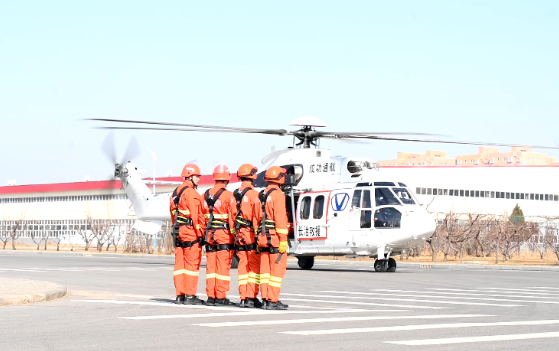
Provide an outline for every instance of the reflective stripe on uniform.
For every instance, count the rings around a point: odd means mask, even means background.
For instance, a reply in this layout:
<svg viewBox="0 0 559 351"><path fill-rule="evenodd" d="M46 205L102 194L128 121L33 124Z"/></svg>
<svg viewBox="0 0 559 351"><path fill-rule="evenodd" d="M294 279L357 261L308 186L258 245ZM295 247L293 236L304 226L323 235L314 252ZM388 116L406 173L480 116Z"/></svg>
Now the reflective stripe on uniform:
<svg viewBox="0 0 559 351"><path fill-rule="evenodd" d="M190 211L188 210L179 210L179 214L180 213L184 215L190 215Z"/></svg>
<svg viewBox="0 0 559 351"><path fill-rule="evenodd" d="M185 273L186 271L185 269L181 269L179 270L175 270L173 273L174 277L176 275L179 275Z"/></svg>
<svg viewBox="0 0 559 351"><path fill-rule="evenodd" d="M241 285L246 285L248 283L249 279L249 274L244 274L246 275L239 275L238 278L238 284Z"/></svg>
<svg viewBox="0 0 559 351"><path fill-rule="evenodd" d="M268 273L263 273L265 274L260 274L260 284L267 284L269 282L270 278L270 274Z"/></svg>
<svg viewBox="0 0 559 351"><path fill-rule="evenodd" d="M213 217L215 219L228 219L229 217L229 215L227 214L214 214ZM210 218L210 214L204 214L205 219L206 218Z"/></svg>
<svg viewBox="0 0 559 351"><path fill-rule="evenodd" d="M171 211L172 215L175 215L176 211L177 213L176 209Z"/></svg>
<svg viewBox="0 0 559 351"><path fill-rule="evenodd" d="M288 234L288 230L286 229L279 229L277 228L275 229L278 234Z"/></svg>
<svg viewBox="0 0 559 351"><path fill-rule="evenodd" d="M196 227L196 229L201 229L201 225L199 224L197 224Z"/></svg>
<svg viewBox="0 0 559 351"><path fill-rule="evenodd" d="M217 274L216 275L216 279L220 280L229 281L231 280L231 277L229 276L225 276Z"/></svg>
<svg viewBox="0 0 559 351"><path fill-rule="evenodd" d="M185 275L194 276L199 276L199 271L195 271L183 270L185 271L184 273Z"/></svg>
<svg viewBox="0 0 559 351"><path fill-rule="evenodd" d="M251 283L256 284L260 284L260 275L253 272L249 272L248 277L248 282Z"/></svg>
<svg viewBox="0 0 559 351"><path fill-rule="evenodd" d="M269 286L280 288L281 288L283 278L272 276L270 278Z"/></svg>
<svg viewBox="0 0 559 351"><path fill-rule="evenodd" d="M209 273L211 274L206 274L206 279L213 279L217 277L217 273Z"/></svg>

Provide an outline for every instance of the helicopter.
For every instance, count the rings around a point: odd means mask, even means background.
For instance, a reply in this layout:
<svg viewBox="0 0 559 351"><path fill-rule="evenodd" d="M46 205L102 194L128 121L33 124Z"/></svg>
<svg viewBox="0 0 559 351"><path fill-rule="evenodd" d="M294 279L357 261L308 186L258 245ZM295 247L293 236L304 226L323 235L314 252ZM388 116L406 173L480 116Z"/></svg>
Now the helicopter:
<svg viewBox="0 0 559 351"><path fill-rule="evenodd" d="M156 122L101 118L89 119L93 121L123 124L96 127L103 129L112 129L197 132L211 132L263 134L293 137L293 144L285 149L274 151L265 156L254 184L257 191L268 186L264 179L265 171L272 166L280 166L287 170L286 183L281 187L286 197L288 217L294 228L289 234L289 253L295 256L301 269L312 269L316 256L343 256L375 258L373 267L376 272L395 272L398 267L393 257L428 240L435 234L436 220L418 200L408 186L397 179L383 177L379 171L380 167L368 158L332 156L331 150L320 147L320 138L348 141L355 140L386 140L476 145L521 146L500 144L424 139L436 135L423 133L371 133L329 132L317 130L327 125L316 117L301 117L291 121L290 126L300 127L296 130L241 128L179 123ZM163 222L170 219L168 207L170 194L152 194L147 184L171 185L180 183L158 181L147 183L140 177L138 169L131 162L115 163L114 176L120 179L137 217L135 228L150 235L158 232ZM229 183L228 190L239 188L241 183Z"/></svg>

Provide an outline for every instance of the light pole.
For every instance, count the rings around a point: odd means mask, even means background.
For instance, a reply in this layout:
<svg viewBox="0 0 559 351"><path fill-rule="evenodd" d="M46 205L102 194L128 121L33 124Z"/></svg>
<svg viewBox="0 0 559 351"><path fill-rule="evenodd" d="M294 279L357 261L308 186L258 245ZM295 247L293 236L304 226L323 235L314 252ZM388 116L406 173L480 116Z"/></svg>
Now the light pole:
<svg viewBox="0 0 559 351"><path fill-rule="evenodd" d="M156 159L157 161L156 155L153 151L148 148L145 148L151 153L153 160L153 193L155 196L156 188L156 183L155 185L156 177Z"/></svg>

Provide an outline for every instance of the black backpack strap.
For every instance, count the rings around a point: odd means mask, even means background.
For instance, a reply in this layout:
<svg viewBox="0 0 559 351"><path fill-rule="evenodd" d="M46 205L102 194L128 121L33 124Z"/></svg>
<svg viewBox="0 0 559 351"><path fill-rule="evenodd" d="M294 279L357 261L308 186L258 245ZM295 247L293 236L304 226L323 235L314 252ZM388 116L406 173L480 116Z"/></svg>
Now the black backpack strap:
<svg viewBox="0 0 559 351"><path fill-rule="evenodd" d="M179 210L179 203L183 193L188 187L189 186L186 186L177 194L178 187L173 191L172 196L173 201L175 205L174 224L173 228L172 235L174 239L174 243L175 247L180 247L181 243L179 236L179 224L178 220Z"/></svg>
<svg viewBox="0 0 559 351"><path fill-rule="evenodd" d="M242 215L241 207L242 201L247 192L255 189L248 187L241 191L237 188L233 193L236 201L237 209L237 215L235 221L235 231L236 241L237 245L240 245L240 241L238 235L239 231L242 226L246 227L247 226L246 222L248 222ZM245 246L246 242L241 238Z"/></svg>
<svg viewBox="0 0 559 351"><path fill-rule="evenodd" d="M204 194L204 198L209 208L210 212L210 216L206 227L205 236L205 241L208 242L208 236L212 222L214 221L214 214L213 212L215 203L226 189L224 188L220 188L213 197L209 194L210 189L207 190ZM214 240L214 236L215 230L211 229L211 238L213 242Z"/></svg>
<svg viewBox="0 0 559 351"><path fill-rule="evenodd" d="M269 230L266 225L267 221L266 204L268 198L270 194L276 190L274 187L267 192L264 191L266 190L262 190L259 195L259 198L261 202L262 206L262 211L263 215L261 224L260 229L267 237L267 242L269 247L272 247L271 238L269 231Z"/></svg>

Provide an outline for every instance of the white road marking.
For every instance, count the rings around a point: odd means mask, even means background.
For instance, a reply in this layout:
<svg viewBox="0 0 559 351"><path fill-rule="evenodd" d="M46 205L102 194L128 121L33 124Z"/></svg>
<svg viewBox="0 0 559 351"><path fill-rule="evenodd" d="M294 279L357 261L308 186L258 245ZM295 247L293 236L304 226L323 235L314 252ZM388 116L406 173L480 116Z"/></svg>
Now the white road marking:
<svg viewBox="0 0 559 351"><path fill-rule="evenodd" d="M282 295L297 296L317 297L332 298L357 299L377 300L410 302L433 303L441 304L464 305L490 306L505 307L518 307L523 305L501 304L480 303L474 302L468 302L446 301L427 300L413 299L405 299L386 297L361 297L351 296L329 295L322 295L300 294L282 294ZM345 293L343 292L335 292L338 293Z"/></svg>
<svg viewBox="0 0 559 351"><path fill-rule="evenodd" d="M463 293L455 292L449 292L437 291L436 294L451 295L466 295L467 297L474 296L479 296L484 297L489 296L494 297L510 297L508 295L498 294L488 294L485 292L475 293L467 292ZM427 291L412 291L400 290L380 289L376 289L373 291L386 292L394 292L413 293L426 294L430 294L433 292ZM511 297L522 298L535 298L540 299L538 298L553 299L559 299L559 295L551 296L544 296L522 295L512 295ZM370 294L375 295L372 293L361 293L351 292L357 294ZM334 291L319 291L322 292L336 292Z"/></svg>
<svg viewBox="0 0 559 351"><path fill-rule="evenodd" d="M158 302L138 301L132 301L110 300L101 300L103 299L95 300L89 300L85 299L83 300L69 300L75 302L103 303L112 304L118 304L127 305L125 304L134 305L141 305L163 307L186 308L194 309L198 309L219 310L223 311L230 308L234 312L234 306L228 307L220 307L200 305L179 305L171 302L165 303Z"/></svg>
<svg viewBox="0 0 559 351"><path fill-rule="evenodd" d="M475 292L484 293L486 292L497 293L497 292L504 296L508 296L506 294L514 296L519 292L508 291L504 291L497 289L492 289L497 291L482 290L464 289L453 289L431 288L427 288L427 290L446 291L468 292ZM550 295L557 296L556 293L550 293L536 292L528 290L529 293L535 295ZM521 292L525 292L523 289Z"/></svg>
<svg viewBox="0 0 559 351"><path fill-rule="evenodd" d="M16 269L2 268L4 269L0 269L0 271L7 271L24 272L46 272L45 270L31 269Z"/></svg>
<svg viewBox="0 0 559 351"><path fill-rule="evenodd" d="M470 337L447 338L437 339L412 340L402 341L387 341L387 343L414 346L427 345L433 345L454 344L465 343L484 342L499 341L522 340L528 339L551 338L555 338L559 337L559 332L547 332L545 333L519 334L501 335Z"/></svg>
<svg viewBox="0 0 559 351"><path fill-rule="evenodd" d="M118 317L122 319L140 320L163 319L179 319L202 318L208 317L231 316L251 316L274 315L299 314L322 314L345 313L372 312L371 310L361 309L344 309L324 311L270 311L258 309L245 309L244 312L215 313L195 314L158 315L150 316L122 317ZM223 310L223 307L218 308ZM239 311L240 309L235 310Z"/></svg>
<svg viewBox="0 0 559 351"><path fill-rule="evenodd" d="M352 328L340 329L318 330L296 331L278 332L283 334L304 335L316 335L339 334L364 333L371 332L399 331L422 330L433 329L460 328L483 327L508 326L519 326L542 325L552 325L559 324L559 320L542 320L538 321L524 321L504 322L482 323L465 323L443 324L406 325L402 326L377 327L365 328Z"/></svg>
<svg viewBox="0 0 559 351"><path fill-rule="evenodd" d="M368 306L380 306L389 307L408 308L431 309L441 309L445 307L422 306L412 305L407 305L385 304L374 303L360 302L354 302L334 300L326 300L310 299L288 298L284 298L282 297L281 300L289 301L312 302L326 303L339 304L351 305ZM389 312L400 312L404 310L383 310ZM283 293L282 293L282 295L288 295Z"/></svg>
<svg viewBox="0 0 559 351"><path fill-rule="evenodd" d="M206 327L234 327L241 326L264 325L300 324L309 323L335 322L356 321L379 320L410 319L433 319L456 318L490 317L495 317L495 315L418 315L414 316L375 316L353 317L323 318L303 319L281 320L271 320L251 321L229 322L210 323L200 324L194 324L194 325Z"/></svg>
<svg viewBox="0 0 559 351"><path fill-rule="evenodd" d="M501 299L485 297L468 297L458 296L460 297L449 296L429 295L425 296L414 294L397 294L395 290L388 290L378 289L379 292L385 291L386 292L390 292L390 296L414 297L421 298L429 298L452 299L474 300L491 301L514 302L534 303L555 304L559 304L559 301L544 301L540 300L534 301L527 300L505 299ZM350 292L338 291L337 293L355 294L368 295L378 295L378 293L370 293ZM493 305L496 306L503 306L507 307L516 305ZM424 294L429 292L421 292L417 291L416 293L422 293ZM323 291L331 293L337 291ZM492 305L491 303L486 305ZM438 303L443 303L442 301Z"/></svg>
<svg viewBox="0 0 559 351"><path fill-rule="evenodd" d="M559 290L559 288L555 287L528 287L526 288L537 289L548 289Z"/></svg>

